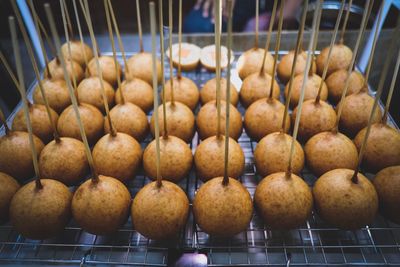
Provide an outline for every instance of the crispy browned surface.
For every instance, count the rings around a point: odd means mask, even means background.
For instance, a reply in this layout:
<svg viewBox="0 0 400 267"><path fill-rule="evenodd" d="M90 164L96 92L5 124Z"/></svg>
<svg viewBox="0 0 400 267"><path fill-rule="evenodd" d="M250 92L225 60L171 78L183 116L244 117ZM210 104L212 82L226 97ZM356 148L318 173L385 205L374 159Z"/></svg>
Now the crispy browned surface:
<svg viewBox="0 0 400 267"><path fill-rule="evenodd" d="M294 50L290 50L288 54L283 56L280 61L277 68L277 73L279 78L283 83L287 83L289 81L292 69L292 67L294 59ZM295 73L295 76L304 72L306 66L307 54L305 51L300 51L302 52L298 54L294 73ZM316 73L316 65L314 60L313 59L312 66L312 73Z"/></svg>
<svg viewBox="0 0 400 267"><path fill-rule="evenodd" d="M179 186L167 181L162 181L162 187L157 187L156 182L149 183L140 190L135 197L132 204L131 213L134 229L146 237L157 240L171 238L175 237L184 226L186 223L189 211L189 201L184 191Z"/></svg>
<svg viewBox="0 0 400 267"><path fill-rule="evenodd" d="M385 124L380 123L372 124L363 157L363 166L368 170L373 172L377 172L387 167L396 165L400 165L400 133L395 129ZM363 141L366 133L366 128L363 128L357 135L354 140L354 142L358 150L360 150Z"/></svg>
<svg viewBox="0 0 400 267"><path fill-rule="evenodd" d="M244 52L239 58L237 64L238 72L239 76L242 80L251 74L256 73L254 72L259 72L261 68L265 50L261 48L253 48ZM268 52L266 58L264 62L264 72L271 75L272 73L273 64L274 60L271 54Z"/></svg>
<svg viewBox="0 0 400 267"><path fill-rule="evenodd" d="M292 143L292 137L286 134L278 132L270 134L261 139L259 143L258 143L254 152L254 158L257 171L261 176L266 176L273 173L278 172L283 172L287 170L288 163L290 151L291 141ZM304 166L304 152L300 144L296 140L295 147L293 157L292 168L292 172L296 174L300 173Z"/></svg>
<svg viewBox="0 0 400 267"><path fill-rule="evenodd" d="M93 145L103 134L103 127L104 119L102 113L98 109L91 105L83 103L81 103L78 107L80 115L85 131L89 144ZM61 113L58 121L57 128L60 135L66 137L71 137L79 140L83 140L82 139L78 125L75 112L72 106L69 106Z"/></svg>
<svg viewBox="0 0 400 267"><path fill-rule="evenodd" d="M349 66L351 62L352 56L352 50L348 47L342 44L335 44L333 47L331 54L331 58L329 64L327 73L328 75L339 69L348 69ZM325 63L327 60L328 55L329 51L329 47L325 47L321 52L319 56L318 54L316 61L317 65L317 70L318 74L322 75Z"/></svg>
<svg viewBox="0 0 400 267"><path fill-rule="evenodd" d="M38 137L45 143L47 143L53 139L53 129L48 114L44 105L36 104L32 104L34 105L29 105L29 114L32 126L33 133ZM13 121L12 125L12 129L16 131L23 131L28 132L25 116L24 110L20 109L17 113ZM54 125L57 125L58 118L58 114L54 110L50 109L51 116L53 121Z"/></svg>
<svg viewBox="0 0 400 267"><path fill-rule="evenodd" d="M229 182L227 186L222 185L222 177L217 177L203 184L197 192L193 204L193 211L196 222L202 230L211 235L230 237L247 229L249 223L252 217L253 207L252 201L249 193L245 187L239 182L233 178L229 178Z"/></svg>
<svg viewBox="0 0 400 267"><path fill-rule="evenodd" d="M93 234L103 235L112 233L119 229L127 220L131 203L131 196L124 184L115 178L99 175L99 180L96 184L90 179L83 183L75 192L72 201L72 215L76 222L86 231Z"/></svg>
<svg viewBox="0 0 400 267"><path fill-rule="evenodd" d="M335 103L339 102L345 86L348 75L348 69L342 69L336 71L329 75L325 81L328 87L329 99ZM357 93L362 89L365 84L364 76L358 71L353 71L350 76L349 85L346 95L347 96L352 94Z"/></svg>
<svg viewBox="0 0 400 267"><path fill-rule="evenodd" d="M225 143L225 139L222 135L219 139L215 135L206 139L199 144L196 150L194 157L197 175L201 180L206 181L213 178L224 175L224 163ZM229 137L228 169L228 173L229 177L238 178L240 177L244 170L245 164L245 159L243 151L239 144L233 139Z"/></svg>
<svg viewBox="0 0 400 267"><path fill-rule="evenodd" d="M345 169L336 169L326 173L319 178L315 184L313 190L314 202L318 213L322 219L334 226L343 229L357 229L371 223L375 217L378 207L378 197L373 185L366 177L358 172L358 183L353 183L351 180L355 170Z"/></svg>
<svg viewBox="0 0 400 267"><path fill-rule="evenodd" d="M146 82L150 85L153 85L152 55L151 53L143 52L136 54L127 60L128 68L125 67L125 76L127 80L132 80L130 79L136 78L140 79ZM159 84L161 81L161 62L157 59L156 63L157 73L157 78Z"/></svg>
<svg viewBox="0 0 400 267"><path fill-rule="evenodd" d="M216 99L216 78L213 78L206 82L200 92L200 98L202 105L206 104L208 102ZM239 100L239 96L236 88L231 82L230 84L230 103L235 106L237 106ZM226 101L226 97L227 81L225 78L221 78L220 82L220 86L221 92L220 90L222 100Z"/></svg>
<svg viewBox="0 0 400 267"><path fill-rule="evenodd" d="M57 180L67 185L75 185L86 175L89 169L87 158L85 152L85 148L83 143L77 139L66 137L62 137L59 143L52 141L43 148L39 158L39 168L42 178L49 178Z"/></svg>
<svg viewBox="0 0 400 267"><path fill-rule="evenodd" d="M262 98L268 97L269 95L271 84L271 76L268 74L261 75L257 72L246 77L243 81L239 94L240 100L243 106L246 108L254 102ZM279 85L274 78L273 92L272 96L277 99L279 99L280 93Z"/></svg>
<svg viewBox="0 0 400 267"><path fill-rule="evenodd" d="M316 74L311 75L313 76L308 76L304 96L304 100L315 99L317 96L321 81L321 77ZM290 102L291 107L296 107L300 99L301 91L303 82L304 74L300 74L295 76L293 80L292 87L292 92ZM320 99L326 101L328 96L328 90L324 81L321 92ZM286 99L288 96L289 84L287 84L284 91L285 97Z"/></svg>
<svg viewBox="0 0 400 267"><path fill-rule="evenodd" d="M380 210L383 214L385 216L394 222L398 224L400 223L400 166L393 166L384 169L379 172L374 178L373 183L378 194L379 200Z"/></svg>
<svg viewBox="0 0 400 267"><path fill-rule="evenodd" d="M361 91L361 92L347 96L344 101L342 113L340 120L339 126L341 131L351 138L355 136L360 130L367 126L368 122L373 106L374 98L368 95L368 93ZM378 107L375 112L372 123L380 122L382 115L380 108Z"/></svg>
<svg viewBox="0 0 400 267"><path fill-rule="evenodd" d="M189 107L192 111L195 109L199 100L199 90L194 82L188 78L184 77L178 78L174 76L173 80L174 100L182 103ZM166 81L165 86L165 95L166 101L171 101L171 85L170 81ZM163 99L162 93L160 98Z"/></svg>
<svg viewBox="0 0 400 267"><path fill-rule="evenodd" d="M122 92L124 96L126 102L130 102L138 106L146 113L153 108L153 91L151 86L146 82L136 78L130 80L126 80L121 84ZM121 88L118 88L115 95L115 100L117 104L122 104L122 101L120 93Z"/></svg>
<svg viewBox="0 0 400 267"><path fill-rule="evenodd" d="M136 140L141 141L145 138L148 132L149 128L149 124L145 113L137 106L129 102L124 103L126 104L118 104L110 111L110 115L113 125L117 132L125 133L135 138ZM108 120L104 120L104 132L109 134L110 130L110 126Z"/></svg>
<svg viewBox="0 0 400 267"><path fill-rule="evenodd" d="M67 86L65 81L61 79L53 79L51 80L47 79L43 79L41 82L47 99L50 107L55 111L60 114L65 108L71 104L71 102ZM34 103L39 104L45 104L43 99L38 85L34 88L33 99Z"/></svg>
<svg viewBox="0 0 400 267"><path fill-rule="evenodd" d="M38 190L34 181L31 182L22 187L14 196L10 205L10 219L11 223L17 232L30 239L46 239L55 236L62 231L69 221L71 217L71 202L72 194L64 184L55 180L49 179L42 179L41 181L43 188Z"/></svg>
<svg viewBox="0 0 400 267"><path fill-rule="evenodd" d="M85 60L85 56L88 63L93 57L93 53L91 48L86 44L79 41L75 41L70 41L70 45L68 47L68 43L64 43L61 47L61 51L64 57L70 59L70 58L80 64L83 68L86 64ZM69 48L70 46L71 52L71 57L70 57Z"/></svg>
<svg viewBox="0 0 400 267"><path fill-rule="evenodd" d="M217 135L217 120L218 116L217 110L216 101L210 101L201 108L198 113L196 119L196 124L198 129L198 133L201 139L203 140L209 137ZM239 111L230 103L230 121L229 136L236 140L239 138L242 133L242 117ZM224 134L225 132L226 116L226 102L221 100L221 133Z"/></svg>
<svg viewBox="0 0 400 267"><path fill-rule="evenodd" d="M340 133L334 133L330 131L326 132L323 132L316 135L309 139L304 148L307 165L317 177L331 170L341 168L353 169L356 168L358 159L358 152L352 140Z"/></svg>
<svg viewBox="0 0 400 267"><path fill-rule="evenodd" d="M66 67L68 74L69 79L70 79L72 84L73 84L74 76L77 84L84 78L84 71L82 67L76 61L72 60L65 60ZM60 79L64 80L64 70L60 62L59 64L56 59L54 59L49 62L48 67L50 70L51 78L54 79ZM48 72L46 67L44 76L45 78L49 78Z"/></svg>
<svg viewBox="0 0 400 267"><path fill-rule="evenodd" d="M122 75L121 67L118 62L118 72L116 72L115 67L115 62L112 56L101 56L98 58L99 62L103 80L107 81L112 86L116 84L117 82L117 77ZM90 76L99 76L98 74L96 61L95 57L88 63L87 70Z"/></svg>
<svg viewBox="0 0 400 267"><path fill-rule="evenodd" d="M104 106L102 90L100 79L97 77L89 77L82 80L77 88L79 100L80 102L90 104L96 107L103 112L105 111L105 106ZM103 86L107 101L110 109L114 106L114 90L110 84L105 80L103 80Z"/></svg>
<svg viewBox="0 0 400 267"><path fill-rule="evenodd" d="M2 155L0 158L0 171L6 173L11 176L20 181L26 180L32 177L34 173L31 149L29 141L29 134L26 132L14 131L10 131L8 135L0 136L0 155ZM42 150L44 145L40 139L34 135L33 138L38 155L39 155Z"/></svg>
<svg viewBox="0 0 400 267"><path fill-rule="evenodd" d="M0 223L2 223L8 220L9 216L9 208L12 198L17 191L20 187L19 183L13 178L10 176L4 173L0 172Z"/></svg>
<svg viewBox="0 0 400 267"><path fill-rule="evenodd" d="M167 127L169 135L175 136L180 138L186 142L191 142L195 132L195 117L192 111L185 105L176 101L172 106L171 102L167 102L166 107ZM164 120L163 107L161 104L158 108L159 121L159 125L160 135L164 135ZM153 113L150 120L150 129L154 137L155 131L155 118Z"/></svg>
<svg viewBox="0 0 400 267"><path fill-rule="evenodd" d="M120 180L124 182L134 178L141 164L142 156L142 152L140 144L131 136L123 133L117 133L115 137L109 134L102 137L95 145L92 153L95 166L98 173L103 175L112 177Z"/></svg>
<svg viewBox="0 0 400 267"><path fill-rule="evenodd" d="M288 178L284 172L278 172L265 177L258 185L255 192L254 200L256 209L263 219L267 227L274 229L279 229L283 230L292 229L303 225L311 214L313 206L313 199L311 191L308 185L303 180L303 179L293 174Z"/></svg>
<svg viewBox="0 0 400 267"><path fill-rule="evenodd" d="M193 158L191 150L187 144L183 140L171 135L167 137L169 138L160 137L160 169L162 178L169 181L174 182L178 182L186 176L187 176L192 166L193 162ZM146 148L143 155L143 167L147 175L152 179L156 179L157 174L156 171L156 143L154 139Z"/></svg>
<svg viewBox="0 0 400 267"><path fill-rule="evenodd" d="M302 108L302 111L299 124L298 134L298 138L304 142L316 134L321 132L328 131L334 128L336 121L336 113L331 105L324 101L319 101L317 104L314 99L304 101ZM291 118L294 126L297 114L297 106L293 112Z"/></svg>
<svg viewBox="0 0 400 267"><path fill-rule="evenodd" d="M264 98L256 101L249 106L245 113L244 120L244 126L248 135L253 139L258 141L265 136L271 133L280 131L282 127L282 123L285 107L282 103L275 99ZM287 115L285 122L286 128L287 133L290 129L290 119Z"/></svg>

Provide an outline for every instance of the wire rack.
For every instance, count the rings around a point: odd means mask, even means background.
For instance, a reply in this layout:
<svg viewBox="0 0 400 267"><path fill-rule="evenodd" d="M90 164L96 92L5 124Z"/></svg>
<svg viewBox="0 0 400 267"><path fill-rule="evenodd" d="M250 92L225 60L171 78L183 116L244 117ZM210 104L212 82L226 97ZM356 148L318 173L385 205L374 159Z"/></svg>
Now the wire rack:
<svg viewBox="0 0 400 267"><path fill-rule="evenodd" d="M234 265L239 266L263 266L267 265L306 266L351 265L368 266L400 266L400 226L392 223L378 215L373 224L356 231L345 231L333 228L325 223L314 213L304 226L290 231L272 231L266 228L262 221L255 212L247 230L229 239L221 239L210 236L199 229L190 213L188 221L178 238L162 242L147 239L132 229L131 218L118 232L108 236L96 236L83 231L73 220L60 235L53 239L39 241L29 240L16 233L9 224L0 226L0 263L50 265L54 264L71 265L117 265L162 266L173 265L175 260L186 253L193 255L200 255L203 265L216 266ZM240 180L246 187L252 196L261 177L256 173L253 155L257 143L250 140L244 131L238 142L245 153L245 171ZM192 169L189 176L178 184L186 192L191 204L197 189L202 185ZM215 76L199 67L195 72L184 73L185 76L191 79L201 88L205 82ZM141 170L139 174L128 186L133 197L146 184L150 181ZM306 168L301 175L311 187L316 178ZM235 69L232 69L232 81L236 88L240 89L240 80ZM191 143L193 154L200 141L196 133ZM143 149L152 140L149 135L142 144ZM29 94L31 95L36 82L30 87ZM238 105L240 112L244 113L244 108ZM288 53L282 50L280 54ZM15 110L9 120L15 115ZM236 58L241 54L237 52ZM169 73L166 69L167 78Z"/></svg>

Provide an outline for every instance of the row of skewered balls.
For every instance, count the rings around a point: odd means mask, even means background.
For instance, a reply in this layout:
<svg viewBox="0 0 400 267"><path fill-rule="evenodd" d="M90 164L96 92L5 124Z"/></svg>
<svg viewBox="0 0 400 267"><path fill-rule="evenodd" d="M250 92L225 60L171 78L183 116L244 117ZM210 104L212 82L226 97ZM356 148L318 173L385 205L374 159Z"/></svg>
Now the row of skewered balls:
<svg viewBox="0 0 400 267"><path fill-rule="evenodd" d="M281 130L284 106L278 101L279 87L275 81L273 98L267 98L272 79L268 72L273 61L270 55L266 58L265 73L259 73L260 57L253 54L263 53L262 49L251 49L243 55L251 60L239 58L239 75L244 81L238 97L236 89L232 88L228 170L230 187L224 187L221 182L223 173L224 136L216 137L217 112L215 103L216 79L206 83L200 93L196 85L188 78L174 78L175 103L167 102L168 136L161 136L161 171L163 179L177 182L189 173L194 159L188 145L195 133L195 118L192 111L196 108L199 97L203 105L198 114L196 124L201 141L194 156L197 175L206 182L197 193L194 202L195 218L202 229L210 234L230 236L245 230L252 216L252 201L248 192L237 180L244 171L244 157L242 149L236 141L242 133L242 118L235 106L239 100L247 109L244 120L246 132L253 139L259 141L254 155L257 171L261 176L270 176L261 181L255 193L255 205L268 226L274 229L289 229L301 225L310 215L314 201L321 217L336 226L347 229L354 229L370 223L377 211L378 197L374 188L367 178L358 173L358 184L350 184L357 161L357 148L349 138L338 132L331 132L336 115L332 107L324 101L314 102L321 79L315 72L309 76L299 131L300 140L306 142L305 153L309 167L319 178L314 187L314 200L310 189L298 175L304 166L304 153L300 143L296 142L293 165L293 174L286 173L291 137ZM84 230L96 234L106 234L117 230L126 220L131 200L129 192L117 179L104 179L110 176L125 182L133 178L142 160L142 152L139 143L146 135L149 127L145 113L151 109L152 102L151 73L151 54L141 52L128 60L129 73L125 73L126 79L115 94L113 88L122 72L116 73L113 57L99 57L109 104L117 103L109 114L117 131L116 136L106 135L101 138L103 131L110 133L109 124L103 120L100 82L92 59L85 70L90 77L85 79L82 48L90 58L93 53L89 47L78 42L71 42L72 56L67 62L71 76L74 72L78 84L79 110L89 142L93 145L93 157L102 188L85 197L91 190L89 179L76 190L72 202L72 216ZM43 139L34 138L37 149L40 153L39 164L42 177L51 177L69 185L76 185L88 171L88 163L76 120L59 64L55 58L49 65L50 74L42 82L56 121L59 112L57 128L62 137L47 144L52 138L52 131L37 89L34 94L35 103L29 107L35 135ZM41 239L51 237L64 228L68 221L72 195L69 190L53 180L41 179L45 193L59 196L57 203L48 203L46 209L30 207L28 193L35 186L33 182L25 186L12 198L20 185L8 175L2 174L3 185L2 220L6 220L10 201L11 222L20 233L28 238ZM160 239L174 236L184 224L188 213L188 201L184 192L172 183L163 180L163 187L153 187L138 193L132 204L132 216L135 229L149 238ZM0 141L0 151L5 156L0 159L0 170L22 180L32 176L33 170L24 117L18 114L13 123L13 130ZM352 72L349 95L344 103L349 103L348 112L344 109L343 116L355 122L340 125L349 136L361 130L354 140L359 149L373 100L363 88L365 84L361 74ZM375 148L365 154L366 166L376 171L399 163L399 133L388 126L377 123L373 125L369 141ZM399 165L383 169L374 180L384 215L399 223L398 201ZM350 64L351 50L341 44L334 47L328 74L329 94L335 103L339 99L347 74L346 68ZM299 98L306 55L303 51L298 58L291 102L292 107L296 106ZM143 152L143 166L146 174L154 180L156 176L155 164L156 150L154 140ZM28 224L14 212L17 208L37 210L38 222L42 222L43 216L49 216L48 224L38 228L34 221ZM278 77L285 83L290 76L293 52L289 52L278 65ZM313 71L320 72L327 53L327 48L317 58ZM162 220L139 219L143 213L158 213L163 214ZM108 205L95 201L110 188ZM150 204L143 199L155 193L159 202ZM171 86L167 81L165 88L167 101L170 101ZM223 132L226 103L221 101ZM225 209L232 199L236 200L234 211ZM328 98L328 87L324 85L321 101ZM160 133L163 134L163 113L160 105ZM122 102L119 92L122 88L126 102ZM161 76L161 64L157 62L159 80ZM154 117L149 125L154 135ZM222 79L220 88L225 88L226 80ZM289 117L285 129L290 130ZM222 98L226 97L225 90L221 90ZM377 122L382 117L378 109ZM336 188L337 195L332 193L332 188Z"/></svg>

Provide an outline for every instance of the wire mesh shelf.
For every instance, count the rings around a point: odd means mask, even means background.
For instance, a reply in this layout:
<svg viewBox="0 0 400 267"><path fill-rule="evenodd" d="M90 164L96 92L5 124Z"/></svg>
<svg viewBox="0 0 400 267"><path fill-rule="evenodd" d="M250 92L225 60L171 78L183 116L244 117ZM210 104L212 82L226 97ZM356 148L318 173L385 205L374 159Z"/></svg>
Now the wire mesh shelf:
<svg viewBox="0 0 400 267"><path fill-rule="evenodd" d="M290 231L272 231L265 227L260 217L255 212L247 230L229 239L222 239L206 235L195 223L191 212L186 226L175 240L157 241L147 239L132 229L131 219L117 232L108 236L96 236L83 231L73 220L57 238L40 241L29 240L16 233L9 224L0 225L0 263L26 263L42 265L58 264L85 265L126 265L149 266L165 266L174 264L172 255L180 255L184 253L194 253L206 255L208 266L224 266L228 265L245 266L285 265L290 266L352 265L369 266L400 266L400 226L392 223L378 215L373 224L355 231L345 231L333 228L325 223L314 213L304 226ZM252 141L244 132L238 141L245 153L245 171L240 180L246 187L252 196L258 183L262 178L256 173L253 155L257 143ZM188 176L178 184L186 192L191 204L197 189L203 184L196 177L193 169ZM214 74L198 67L197 71L182 74L191 79L201 88L205 82L214 77ZM145 184L151 181L141 170L135 179L127 185L133 197ZM316 179L306 168L301 175L311 187ZM232 69L232 81L236 88L240 89L240 80L235 69ZM193 154L200 141L196 133L191 143ZM152 140L149 135L142 144L143 149ZM36 82L30 87L29 95L31 95ZM239 105L239 111L244 113L244 108ZM170 71L165 70L167 79ZM15 115L15 110L9 121ZM285 50L279 54L286 54ZM241 54L237 53L236 58Z"/></svg>

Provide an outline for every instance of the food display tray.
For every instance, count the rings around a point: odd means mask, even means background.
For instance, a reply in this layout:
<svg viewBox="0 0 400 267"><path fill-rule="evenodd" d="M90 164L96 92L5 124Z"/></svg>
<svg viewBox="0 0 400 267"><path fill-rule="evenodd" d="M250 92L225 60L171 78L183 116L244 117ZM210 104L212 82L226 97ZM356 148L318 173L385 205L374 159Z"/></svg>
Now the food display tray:
<svg viewBox="0 0 400 267"><path fill-rule="evenodd" d="M314 212L307 222L300 228L288 231L272 231L266 227L255 211L247 230L229 239L223 239L206 235L195 223L191 211L186 226L175 240L157 241L146 239L132 228L131 218L118 232L108 236L97 236L85 232L72 220L61 234L56 238L40 241L26 239L17 233L8 223L0 226L0 265L6 264L15 265L26 263L41 265L125 265L148 266L184 266L189 263L193 266L224 266L228 265L245 266L313 266L343 266L348 265L371 266L400 266L400 225L394 224L378 215L371 225L355 231L345 231L334 228L323 221ZM238 142L245 153L245 171L240 180L253 197L257 183L262 179L256 172L253 154L257 143L251 140L244 130ZM178 184L186 192L191 204L197 189L203 184L196 177L193 168L189 176ZM214 73L209 72L200 67L191 72L183 72L183 76L190 78L201 88L205 82L214 77ZM152 181L141 172L127 185L133 197L146 184ZM241 83L236 68L236 61L241 53L236 53L232 71L232 82L239 91ZM311 187L316 178L305 168L301 175ZM196 133L190 144L193 154L200 141ZM34 81L27 92L30 98L37 82ZM143 149L153 138L149 134L142 144ZM15 114L21 107L21 102L8 119L9 124ZM243 115L245 110L239 103L238 109ZM168 63L166 65L166 79L169 79ZM390 116L390 124L397 127ZM288 51L280 51L281 56ZM119 62L123 63L119 54ZM222 76L227 75L224 70ZM280 84L282 92L284 86ZM71 187L71 192L76 188Z"/></svg>

